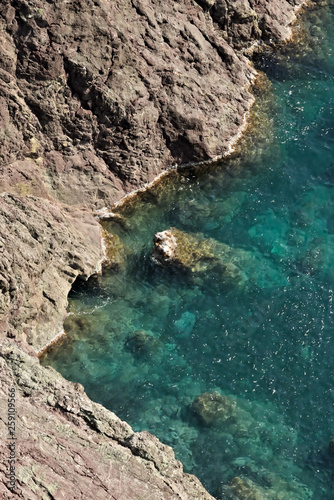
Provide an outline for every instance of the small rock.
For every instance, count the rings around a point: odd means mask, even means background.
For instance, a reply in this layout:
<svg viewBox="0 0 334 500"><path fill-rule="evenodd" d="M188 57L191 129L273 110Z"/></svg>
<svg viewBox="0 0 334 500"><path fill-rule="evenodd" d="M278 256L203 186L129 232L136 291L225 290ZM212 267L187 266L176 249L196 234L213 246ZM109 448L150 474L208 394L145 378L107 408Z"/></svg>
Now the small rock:
<svg viewBox="0 0 334 500"><path fill-rule="evenodd" d="M193 329L196 322L196 317L193 313L186 311L186 312L182 314L182 315L174 324L176 329L179 333L183 333L187 335L190 334Z"/></svg>
<svg viewBox="0 0 334 500"><path fill-rule="evenodd" d="M135 356L138 357L147 355L149 356L158 349L159 343L158 339L153 336L153 334L141 329L138 329L131 333L127 338L125 344L125 348Z"/></svg>
<svg viewBox="0 0 334 500"><path fill-rule="evenodd" d="M207 392L197 396L193 402L192 407L195 413L205 425L211 425L223 422L232 422L235 418L235 413L236 403L228 397L221 394L217 391L212 392Z"/></svg>

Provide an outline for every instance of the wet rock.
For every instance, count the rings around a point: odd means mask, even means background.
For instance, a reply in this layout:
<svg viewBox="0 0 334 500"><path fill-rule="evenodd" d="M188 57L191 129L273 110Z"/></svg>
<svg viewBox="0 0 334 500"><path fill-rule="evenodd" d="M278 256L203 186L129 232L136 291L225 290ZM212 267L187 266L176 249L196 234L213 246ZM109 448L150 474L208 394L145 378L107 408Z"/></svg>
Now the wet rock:
<svg viewBox="0 0 334 500"><path fill-rule="evenodd" d="M228 397L223 395L216 391L210 392L203 393L195 398L192 404L192 408L196 416L206 425L211 425L219 423L232 423L235 419L235 413L236 403Z"/></svg>
<svg viewBox="0 0 334 500"><path fill-rule="evenodd" d="M199 274L205 274L209 270L216 270L225 281L237 284L243 280L242 274L240 270L229 258L231 252L231 248L212 239L205 239L202 235L183 232L175 228L154 234L154 248L152 254L153 260L161 265L183 270L190 272L194 275Z"/></svg>
<svg viewBox="0 0 334 500"><path fill-rule="evenodd" d="M110 232L103 228L102 229L102 234L106 260L102 263L104 268L109 268L118 269L122 267L125 263L126 251L125 247L122 242L120 238L117 234Z"/></svg>

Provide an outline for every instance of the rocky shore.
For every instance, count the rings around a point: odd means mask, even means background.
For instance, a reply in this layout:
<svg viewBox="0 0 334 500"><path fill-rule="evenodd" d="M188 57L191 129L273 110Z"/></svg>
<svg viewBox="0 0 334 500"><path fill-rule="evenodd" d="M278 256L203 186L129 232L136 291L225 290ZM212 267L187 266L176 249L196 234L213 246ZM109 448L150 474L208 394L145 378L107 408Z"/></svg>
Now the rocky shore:
<svg viewBox="0 0 334 500"><path fill-rule="evenodd" d="M168 168L192 162L211 161L228 153L244 126L247 113L253 101L249 88L255 74L249 59L254 51L290 37L289 25L304 0L189 0L158 2L154 0L72 0L68 2L57 0L4 0L0 7L0 249L0 289L1 435L0 496L5 499L76 498L153 499L212 499L195 477L184 473L172 450L147 433L136 433L112 413L89 400L82 387L66 381L56 371L39 366L37 353L62 331L69 291L76 278L84 279L100 270L105 252L97 215L104 209L108 212L126 194L144 186ZM13 386L16 394L16 491L8 489L7 396Z"/></svg>

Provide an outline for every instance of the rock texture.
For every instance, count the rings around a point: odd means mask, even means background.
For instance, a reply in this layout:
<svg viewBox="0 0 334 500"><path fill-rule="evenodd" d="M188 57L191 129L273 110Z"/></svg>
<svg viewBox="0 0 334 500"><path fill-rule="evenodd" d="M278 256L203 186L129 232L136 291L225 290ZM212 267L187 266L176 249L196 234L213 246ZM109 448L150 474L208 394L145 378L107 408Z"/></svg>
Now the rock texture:
<svg viewBox="0 0 334 500"><path fill-rule="evenodd" d="M23 197L3 192L0 196L0 250L1 254L0 265L0 329L11 336L21 335L38 350L62 329L67 303L67 295L76 276L87 277L93 273L102 257L101 238L101 230L92 215L86 211L68 207L60 207L46 199L30 196ZM48 331L48 336L42 333Z"/></svg>
<svg viewBox="0 0 334 500"><path fill-rule="evenodd" d="M6 486L5 460L1 461L0 498L61 498L174 499L211 498L196 479L183 473L171 450L149 434L136 434L113 414L88 400L81 388L65 381L53 371L40 367L34 354L61 330L66 308L67 293L76 277L86 278L100 266L102 255L101 229L93 214L105 212L126 193L144 185L165 169L175 164L210 160L229 151L231 143L242 129L245 115L253 100L248 88L254 73L246 57L257 46L289 37L288 25L302 0L168 0L162 3L155 0L68 0L2 0L0 7L0 322L1 402L6 401L8 387L16 386L18 412L17 445L17 475L20 492L13 495ZM1 437L6 436L6 404L1 404ZM109 265L121 265L121 261L113 259L108 240ZM2 457L8 452L4 438L1 442Z"/></svg>
<svg viewBox="0 0 334 500"><path fill-rule="evenodd" d="M85 394L82 386L67 381L51 368L42 368L38 360L7 341L1 344L0 359L0 396L2 401L7 401L9 387L15 387L17 415L16 423L17 493L15 497L26 500L55 499L120 499L124 500L139 499L170 500L197 499L208 500L212 499L195 477L184 473L180 462L175 459L172 449L160 443L157 438L147 432L134 433L129 425L101 406L91 402ZM8 454L6 439L7 433L7 407L2 403L0 413L1 455L4 459ZM7 489L5 482L0 482L0 498L4 500L14 497ZM3 478L6 473L6 463L3 458L0 462L0 473Z"/></svg>

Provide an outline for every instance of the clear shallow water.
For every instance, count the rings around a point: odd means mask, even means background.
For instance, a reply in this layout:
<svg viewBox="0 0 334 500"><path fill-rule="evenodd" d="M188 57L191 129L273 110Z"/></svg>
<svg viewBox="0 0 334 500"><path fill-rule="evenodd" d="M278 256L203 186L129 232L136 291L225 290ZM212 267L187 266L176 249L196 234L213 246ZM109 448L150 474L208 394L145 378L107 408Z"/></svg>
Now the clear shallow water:
<svg viewBox="0 0 334 500"><path fill-rule="evenodd" d="M203 173L185 172L164 182L121 211L122 221L109 223L107 228L118 237L119 264L116 269L106 270L102 277L77 286L71 293L66 342L46 355L42 362L53 366L69 379L83 384L88 395L125 419L137 430L148 430L172 446L188 472L195 473L212 494L219 498L238 498L223 487L235 476L249 479L260 488L264 499L334 499L334 459L328 455L328 443L334 432L334 334L333 330L334 246L334 18L332 7L327 5L308 14L305 24L309 33L298 47L287 48L274 59L260 61L272 83L258 99L253 118L258 129L243 140L240 153L220 167ZM229 245L245 276L245 285L226 286L215 268L194 277L155 265L151 258L153 234L172 226ZM193 403L200 394L215 391L229 399L221 399L217 408L227 416L219 419L212 410L209 423L200 418Z"/></svg>

